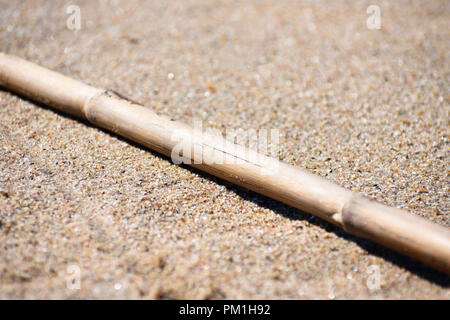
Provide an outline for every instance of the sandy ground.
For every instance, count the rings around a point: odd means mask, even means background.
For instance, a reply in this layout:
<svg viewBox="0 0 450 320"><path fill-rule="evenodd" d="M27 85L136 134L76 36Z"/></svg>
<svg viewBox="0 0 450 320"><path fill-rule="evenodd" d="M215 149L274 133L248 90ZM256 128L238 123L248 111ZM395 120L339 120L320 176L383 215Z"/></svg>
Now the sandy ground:
<svg viewBox="0 0 450 320"><path fill-rule="evenodd" d="M190 124L195 118L214 128L279 129L282 133L279 158L390 205L405 208L436 223L449 227L449 38L450 6L448 1L134 1L73 1L81 10L81 30L69 30L66 25L66 3L58 1L22 1L0 0L0 49L49 67L98 87L110 88L163 114ZM373 243L349 236L331 225L285 205L188 168L173 165L170 160L92 126L0 90L0 298L251 298L278 299L405 298L450 299L449 280L446 276ZM367 29L367 8L371 3L381 7L381 30ZM380 288L372 287L379 272Z"/></svg>

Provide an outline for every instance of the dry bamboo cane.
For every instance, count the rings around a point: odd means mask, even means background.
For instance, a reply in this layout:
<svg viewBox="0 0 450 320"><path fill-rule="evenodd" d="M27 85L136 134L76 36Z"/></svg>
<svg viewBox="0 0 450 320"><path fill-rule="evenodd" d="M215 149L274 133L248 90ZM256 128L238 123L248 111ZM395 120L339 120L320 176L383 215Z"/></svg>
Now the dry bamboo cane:
<svg viewBox="0 0 450 320"><path fill-rule="evenodd" d="M416 259L445 273L450 274L450 230L402 210L386 206L286 163L249 151L250 157L244 155L247 150L230 142L222 142L219 137L203 139L199 132L188 126L159 115L144 107L112 94L108 91L90 86L14 56L0 53L0 85L35 100L52 106L64 112L86 119L96 125L141 144L170 157L178 142L173 139L175 132L188 138L202 148L195 148L189 158L194 159L203 148L215 151L201 154L203 161L199 163L192 162L191 166L282 202L317 216L342 228L349 233L378 243ZM268 168L277 168L273 175L263 172L262 165ZM224 163L216 160L221 154L232 160ZM256 154L263 161L254 161Z"/></svg>

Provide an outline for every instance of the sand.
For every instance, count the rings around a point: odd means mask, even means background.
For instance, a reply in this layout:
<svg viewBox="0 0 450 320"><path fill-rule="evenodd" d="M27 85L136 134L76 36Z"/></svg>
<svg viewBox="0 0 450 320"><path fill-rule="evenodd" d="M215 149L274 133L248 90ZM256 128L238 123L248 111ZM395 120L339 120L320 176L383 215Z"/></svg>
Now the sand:
<svg viewBox="0 0 450 320"><path fill-rule="evenodd" d="M0 50L15 54L98 87L111 89L175 119L191 124L196 119L213 128L278 129L282 133L279 158L363 194L449 227L449 33L450 7L448 1L375 1L381 9L381 29L369 30L366 25L368 1L137 1L74 1L81 13L81 30L67 29L66 3L55 1L0 1ZM173 165L171 160L73 118L0 90L0 298L93 298L294 299L405 298L450 299L449 277L371 242L353 237L329 224L290 207L186 167ZM379 274L379 287L373 286Z"/></svg>

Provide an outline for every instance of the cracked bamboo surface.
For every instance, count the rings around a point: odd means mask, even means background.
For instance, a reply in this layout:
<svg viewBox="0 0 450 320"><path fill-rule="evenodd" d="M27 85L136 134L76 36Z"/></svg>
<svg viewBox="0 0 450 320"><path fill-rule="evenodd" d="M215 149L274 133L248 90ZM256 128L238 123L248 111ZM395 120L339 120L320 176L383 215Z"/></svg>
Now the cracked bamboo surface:
<svg viewBox="0 0 450 320"><path fill-rule="evenodd" d="M203 157L203 162L192 166L221 178L283 202L317 216L342 228L352 234L377 242L429 265L446 273L450 273L450 231L446 228L430 222L401 210L389 207L352 192L293 166L280 162L276 162L278 169L275 174L268 175L261 172L261 164L249 161L243 164L215 163L213 154L210 159ZM60 110L85 119L98 126L130 139L165 155L169 156L178 142L172 138L176 131L195 139L201 134L185 125L159 115L140 105L132 103L105 90L92 87L47 69L13 56L0 53L0 84L10 90L54 107ZM209 147L238 159L237 147L212 141L202 147ZM268 165L276 160L263 157Z"/></svg>

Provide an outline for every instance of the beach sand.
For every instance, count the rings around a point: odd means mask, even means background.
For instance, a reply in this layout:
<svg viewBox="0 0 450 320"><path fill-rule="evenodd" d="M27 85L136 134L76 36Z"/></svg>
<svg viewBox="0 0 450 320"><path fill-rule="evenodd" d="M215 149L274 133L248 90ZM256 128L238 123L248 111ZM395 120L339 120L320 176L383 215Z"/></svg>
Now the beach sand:
<svg viewBox="0 0 450 320"><path fill-rule="evenodd" d="M66 25L73 12L67 13L67 3L56 1L0 1L0 50L30 60L92 85L113 90L152 109L188 124L200 119L206 127L221 129L278 129L281 133L279 158L389 205L399 207L449 228L449 38L450 6L448 1L188 1L73 1L80 9L80 30L72 30ZM76 119L0 89L0 299L22 298L253 299L304 299L403 298L450 299L449 278L413 260L371 242L348 235L332 225L300 211L184 166L176 166L167 158ZM367 8L374 3L381 9L381 29L367 28Z"/></svg>

